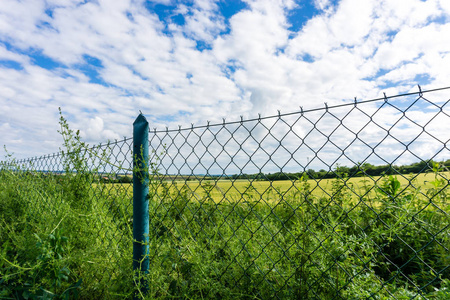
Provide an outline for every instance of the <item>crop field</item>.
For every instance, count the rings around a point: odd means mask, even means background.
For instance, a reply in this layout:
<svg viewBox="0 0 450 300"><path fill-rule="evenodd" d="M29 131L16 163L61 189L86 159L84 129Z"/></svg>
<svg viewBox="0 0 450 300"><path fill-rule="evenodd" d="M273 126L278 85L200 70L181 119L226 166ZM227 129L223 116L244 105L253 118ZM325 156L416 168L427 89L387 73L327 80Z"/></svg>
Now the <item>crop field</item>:
<svg viewBox="0 0 450 300"><path fill-rule="evenodd" d="M369 195L374 196L378 186L380 186L387 177L379 176L372 177L367 176L363 177L341 178L339 180L333 179L284 180L276 181L238 179L234 180L223 179L217 180L210 179L202 180L183 180L163 181L158 184L158 191L169 188L173 193L184 188L192 192L192 199L200 200L207 196L212 199L217 203L224 201L229 202L238 202L248 195L255 201L261 199L271 202L278 201L282 198L291 194L298 193L305 184L308 185L312 196L317 197L331 197L333 194L333 188L337 182L343 182L342 189L348 191L347 204L352 204L356 201L369 190ZM422 173L420 174L399 175L395 176L400 184L399 190L405 190L412 187L418 191L433 188L434 173ZM450 172L440 172L440 178L447 180L450 178ZM127 184L126 189L132 189Z"/></svg>

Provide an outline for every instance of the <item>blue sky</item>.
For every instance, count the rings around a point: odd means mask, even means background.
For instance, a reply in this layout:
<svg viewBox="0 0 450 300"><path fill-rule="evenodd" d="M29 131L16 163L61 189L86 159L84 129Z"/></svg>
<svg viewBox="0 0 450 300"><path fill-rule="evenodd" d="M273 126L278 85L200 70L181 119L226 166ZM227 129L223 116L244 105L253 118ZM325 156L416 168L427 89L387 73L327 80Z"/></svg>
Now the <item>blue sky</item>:
<svg viewBox="0 0 450 300"><path fill-rule="evenodd" d="M417 90L417 83L424 89L448 86L450 81L450 0L316 0L182 1L162 0L154 1L124 0L119 1L35 0L1 0L0 6L0 143L20 158L56 152L62 143L58 133L58 107L60 107L72 126L80 130L86 141L93 144L131 135L133 122L140 110L145 114L153 127L161 128L204 124L208 121L237 120L241 115L246 118L277 113L295 111L300 106L311 108L351 101L355 97L367 99Z"/></svg>

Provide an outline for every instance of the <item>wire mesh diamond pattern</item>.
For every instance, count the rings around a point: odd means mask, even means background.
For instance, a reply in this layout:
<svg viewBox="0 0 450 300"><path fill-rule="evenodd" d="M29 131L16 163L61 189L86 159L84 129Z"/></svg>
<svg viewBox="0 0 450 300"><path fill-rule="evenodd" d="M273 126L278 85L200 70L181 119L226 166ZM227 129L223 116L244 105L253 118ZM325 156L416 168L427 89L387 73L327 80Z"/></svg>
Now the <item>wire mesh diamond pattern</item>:
<svg viewBox="0 0 450 300"><path fill-rule="evenodd" d="M147 274L150 298L259 299L446 299L450 297L450 203L449 199L450 135L450 105L443 90L414 93L321 108L258 118L195 127L149 131L150 166L149 203L150 220L149 251L150 269ZM133 211L132 207L133 143L130 138L67 153L62 152L0 165L21 178L14 189L27 201L29 217L44 215L48 221L49 233L68 224L82 236L72 250L84 260L77 271L91 275L83 280L99 285L107 283L111 288L98 297L117 298L124 286L132 286ZM90 247L96 243L103 247Z"/></svg>
<svg viewBox="0 0 450 300"><path fill-rule="evenodd" d="M150 256L152 265L163 265L166 258L174 263L167 264L164 273L166 285L161 288L170 295L182 295L194 291L208 297L274 299L336 299L390 297L397 298L432 297L433 293L445 291L449 272L449 246L448 162L449 156L447 128L450 120L448 101L435 102L426 98L421 92L398 99L381 99L377 101L329 107L323 109L229 123L161 131L150 131L149 143L155 165L152 179L153 193L150 216L156 238ZM206 277L217 286L205 288L200 281ZM416 171L411 173L407 163L415 163ZM438 260L436 253L444 254Z"/></svg>

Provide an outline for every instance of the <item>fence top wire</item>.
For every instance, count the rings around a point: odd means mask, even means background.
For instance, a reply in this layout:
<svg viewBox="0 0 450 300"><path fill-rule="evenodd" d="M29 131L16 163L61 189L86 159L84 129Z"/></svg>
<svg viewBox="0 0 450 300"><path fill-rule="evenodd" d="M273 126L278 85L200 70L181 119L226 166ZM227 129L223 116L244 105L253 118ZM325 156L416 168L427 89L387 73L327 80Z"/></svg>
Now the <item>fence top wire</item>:
<svg viewBox="0 0 450 300"><path fill-rule="evenodd" d="M260 114L258 118L246 119L245 121L241 115L240 120L227 122L225 118L223 118L223 122L219 123L209 124L209 121L207 121L207 125L203 125L195 126L192 123L190 127L181 128L183 127L180 124L178 129L169 129L167 126L165 130L157 130L157 128L148 129L150 133L164 133L184 131L196 129L206 128L218 126L225 126L235 124L240 124L250 122L276 118L280 118L286 116L301 114L317 111L325 110L354 105L358 105L372 102L381 101L387 101L390 99L414 95L422 96L422 94L426 93L439 91L443 90L450 89L450 86L446 87L439 88L427 90L423 91L419 84L418 87L419 91L416 92L399 94L391 96L386 96L385 92L383 97L371 99L367 100L357 101L356 96L353 102L329 106L328 106L326 102L324 103L324 107L309 109L304 110L302 106L300 106L300 111L291 112L287 113L282 113L278 109L278 114L269 116L261 117Z"/></svg>
<svg viewBox="0 0 450 300"><path fill-rule="evenodd" d="M419 91L410 93L406 93L389 96L384 95L383 97L366 100L357 101L356 96L353 102L328 106L326 102L324 103L324 107L309 109L304 110L302 106L300 106L300 111L286 113L282 113L279 109L277 115L265 116L263 117L259 114L258 118L248 119L244 120L242 115L240 120L227 122L224 117L222 123L209 124L209 120L206 125L195 126L191 123L191 127L182 128L180 124L178 129L169 129L167 126L165 130L157 130L157 128L150 129L149 132L153 134L162 133L177 132L211 127L232 125L233 124L241 124L249 122L259 121L268 119L279 118L292 115L301 114L317 111L326 110L353 105L357 105L379 101L384 101L386 102L390 99L414 95L422 96L425 93L433 92L450 89L450 86L427 90L422 90L419 84L418 87ZM115 145L132 140L132 138L123 137L123 139L121 140L110 141L86 148L86 150L94 150L106 146ZM18 163L35 160L57 157L61 155L62 151L49 154L21 159L16 160ZM70 152L65 154L71 154Z"/></svg>
<svg viewBox="0 0 450 300"><path fill-rule="evenodd" d="M60 152L56 152L39 156L32 157L20 159L15 160L15 162L20 163L27 161L30 161L44 159L53 158L61 156L63 152L67 155L69 155L74 153L76 152L58 151ZM116 145L130 141L132 138L123 137L121 140L109 141L95 145L85 148L85 150L90 151L91 151L107 146L111 146Z"/></svg>

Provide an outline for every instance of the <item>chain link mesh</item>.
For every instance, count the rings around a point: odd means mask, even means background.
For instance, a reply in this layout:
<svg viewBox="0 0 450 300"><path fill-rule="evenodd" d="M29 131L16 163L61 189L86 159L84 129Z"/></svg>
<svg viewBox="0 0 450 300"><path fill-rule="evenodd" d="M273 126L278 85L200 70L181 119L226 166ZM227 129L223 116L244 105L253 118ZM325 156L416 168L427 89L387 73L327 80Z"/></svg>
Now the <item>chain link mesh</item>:
<svg viewBox="0 0 450 300"><path fill-rule="evenodd" d="M153 151L154 173L150 218L154 234L150 254L151 265L162 266L166 285L160 286L163 291L175 296L198 293L211 298L304 299L409 298L448 297L449 260L449 222L448 183L450 112L448 101L430 100L421 93L396 98L344 105L250 120L174 130L150 131L149 146ZM202 281L210 282L211 286L202 285Z"/></svg>
<svg viewBox="0 0 450 300"><path fill-rule="evenodd" d="M33 158L3 162L0 169L12 171L16 179L15 194L9 197L24 199L28 223L33 224L29 230L35 230L34 226L39 226L40 230L34 233L44 240L47 234L56 236L59 229L61 236L69 237L69 248L65 249L65 244L61 244L64 250L44 250L60 256L59 258L70 271L68 275L82 278L82 287L89 287L88 291L80 294L87 299L112 298L124 296L123 290L133 286L129 279L131 273L132 250L132 139L124 140L97 146L87 149L83 148L71 153L63 152ZM35 247L36 242L34 236L30 243L30 247ZM43 255L39 254L37 264ZM28 283L21 279L27 288ZM39 280L38 285L46 283ZM109 290L104 286L112 286ZM30 248L30 253L35 250Z"/></svg>
<svg viewBox="0 0 450 300"><path fill-rule="evenodd" d="M149 132L149 147L152 151L150 170L150 248L149 297L154 298L285 299L374 299L395 298L444 299L450 295L449 172L450 107L444 91L433 91L424 96L423 92L323 108L254 119L195 127ZM112 285L109 295L114 295L132 271L132 139L124 140L82 150L74 161L68 152L15 161L11 167L28 179L17 185L18 192L30 199L29 214L47 214L52 227L69 218L87 225L96 235L78 245L84 252L86 264L99 269L87 280ZM56 183L76 178L78 174L91 174L73 181L87 190L72 185L70 189L44 189L35 178L50 178ZM55 198L69 208L69 214L49 200ZM89 244L102 244L101 250L90 251ZM30 180L28 174L39 174ZM80 226L80 236L86 227Z"/></svg>

